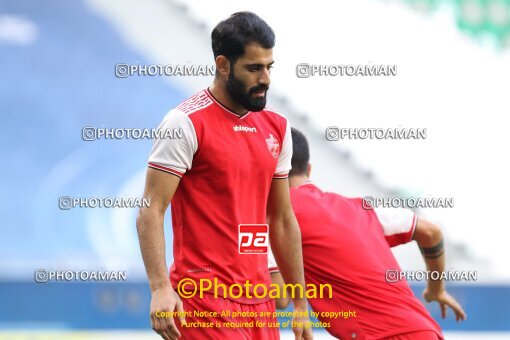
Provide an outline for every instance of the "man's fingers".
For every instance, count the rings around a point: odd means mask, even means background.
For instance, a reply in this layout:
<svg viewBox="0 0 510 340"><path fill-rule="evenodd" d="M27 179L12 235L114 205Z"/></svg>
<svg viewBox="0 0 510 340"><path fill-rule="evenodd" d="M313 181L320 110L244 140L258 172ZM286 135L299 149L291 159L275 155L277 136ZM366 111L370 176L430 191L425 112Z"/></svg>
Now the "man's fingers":
<svg viewBox="0 0 510 340"><path fill-rule="evenodd" d="M165 318L164 321L165 319L164 325L165 331L172 340L174 339L178 339L181 335L175 323L173 318Z"/></svg>
<svg viewBox="0 0 510 340"><path fill-rule="evenodd" d="M186 325L186 321L185 319L183 305L182 301L178 301L177 306L176 304L176 309L178 313L181 325Z"/></svg>
<svg viewBox="0 0 510 340"><path fill-rule="evenodd" d="M296 327L292 329L294 330L293 331L295 335L295 340L302 340L303 336L303 329L301 328Z"/></svg>
<svg viewBox="0 0 510 340"><path fill-rule="evenodd" d="M150 316L151 324L151 328L156 332L155 316L156 315L152 314Z"/></svg>
<svg viewBox="0 0 510 340"><path fill-rule="evenodd" d="M155 328L154 329L163 339L167 340L171 340L168 334L166 334L164 327L164 319L153 316L154 324Z"/></svg>
<svg viewBox="0 0 510 340"><path fill-rule="evenodd" d="M423 297L426 302L431 302L431 299L430 301L429 296L425 290L422 294Z"/></svg>
<svg viewBox="0 0 510 340"><path fill-rule="evenodd" d="M303 339L306 340L313 340L313 333L311 328L307 329L306 328L303 335Z"/></svg>
<svg viewBox="0 0 510 340"><path fill-rule="evenodd" d="M462 312L457 305L453 303L448 303L449 307L453 310L455 315L456 321L460 321L460 320L462 317Z"/></svg>
<svg viewBox="0 0 510 340"><path fill-rule="evenodd" d="M159 330L160 330L159 326L159 322L154 313L151 313L150 317L151 321L151 327L155 332L159 334Z"/></svg>
<svg viewBox="0 0 510 340"><path fill-rule="evenodd" d="M450 307L455 313L456 317L456 321L466 320L466 315L464 311L460 305L455 299L451 298L450 301L447 302Z"/></svg>
<svg viewBox="0 0 510 340"><path fill-rule="evenodd" d="M444 320L446 317L446 313L447 307L445 303L440 303L441 311L441 315Z"/></svg>

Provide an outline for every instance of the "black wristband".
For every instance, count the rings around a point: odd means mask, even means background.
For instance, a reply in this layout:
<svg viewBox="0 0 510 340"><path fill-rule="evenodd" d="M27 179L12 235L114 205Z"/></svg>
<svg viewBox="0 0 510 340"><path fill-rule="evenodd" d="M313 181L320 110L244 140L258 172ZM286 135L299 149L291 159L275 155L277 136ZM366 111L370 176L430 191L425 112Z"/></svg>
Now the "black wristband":
<svg viewBox="0 0 510 340"><path fill-rule="evenodd" d="M444 254L444 240L441 240L437 245L427 248L421 248L420 246L420 250L424 257L429 258L436 258Z"/></svg>

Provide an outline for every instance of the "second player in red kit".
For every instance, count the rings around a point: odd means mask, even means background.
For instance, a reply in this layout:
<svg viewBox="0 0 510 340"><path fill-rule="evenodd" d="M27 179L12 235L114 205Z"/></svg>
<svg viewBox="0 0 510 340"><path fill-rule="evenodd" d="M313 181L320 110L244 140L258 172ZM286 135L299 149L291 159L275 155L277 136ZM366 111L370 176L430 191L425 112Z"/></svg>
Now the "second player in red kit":
<svg viewBox="0 0 510 340"><path fill-rule="evenodd" d="M399 280L388 279L388 274L400 273L401 269L391 251L391 247L416 240L423 253L428 271L444 271L444 255L442 234L438 227L407 209L379 208L367 209L360 198L350 198L337 194L323 191L310 181L309 149L305 135L292 128L293 146L292 169L290 175L291 201L302 232L303 253L306 284L331 284L333 292L332 298L314 298L309 300L320 321L327 324L326 330L337 338L348 339L436 340L443 338L440 327L433 319L424 306L414 295L405 279ZM447 306L454 310L457 320L465 319L465 315L460 305L445 291L445 282L440 280L430 280L424 293L427 301L438 301L445 316ZM276 264L270 258L269 267L275 283L281 282ZM281 298L277 303L283 307L289 302Z"/></svg>

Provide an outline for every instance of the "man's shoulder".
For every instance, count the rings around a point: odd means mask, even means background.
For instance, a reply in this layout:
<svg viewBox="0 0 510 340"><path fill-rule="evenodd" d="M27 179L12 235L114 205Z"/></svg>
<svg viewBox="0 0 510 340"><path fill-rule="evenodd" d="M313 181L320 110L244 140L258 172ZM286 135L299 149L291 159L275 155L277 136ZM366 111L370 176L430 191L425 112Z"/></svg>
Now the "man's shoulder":
<svg viewBox="0 0 510 340"><path fill-rule="evenodd" d="M208 95L206 90L202 90L182 102L174 108L174 110L188 116L194 113L206 110L209 106L213 104L213 101L209 95Z"/></svg>
<svg viewBox="0 0 510 340"><path fill-rule="evenodd" d="M336 205L345 207L356 208L362 208L362 203L363 199L359 197L351 197L345 196L341 194L329 191L324 191L312 183L304 183L306 184L291 188L290 191L291 198L297 202L302 201L309 200L317 202L321 201L326 205Z"/></svg>
<svg viewBox="0 0 510 340"><path fill-rule="evenodd" d="M261 111L263 112L269 117L279 121L286 122L287 120L287 118L282 112L275 108L271 106L267 106Z"/></svg>

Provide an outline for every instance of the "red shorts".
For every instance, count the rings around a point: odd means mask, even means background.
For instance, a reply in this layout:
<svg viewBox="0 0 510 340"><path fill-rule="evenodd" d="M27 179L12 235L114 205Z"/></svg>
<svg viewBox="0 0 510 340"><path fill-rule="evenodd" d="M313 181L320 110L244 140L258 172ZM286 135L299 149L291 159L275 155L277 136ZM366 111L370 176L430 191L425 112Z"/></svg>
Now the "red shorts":
<svg viewBox="0 0 510 340"><path fill-rule="evenodd" d="M181 326L178 318L174 319L183 340L194 339L243 340L280 340L279 329L276 325L277 319L272 315L275 310L275 304L274 300L252 305L238 303L234 301L220 297L216 298L210 294L204 294L204 298L198 298L182 299L185 313L192 315L186 317L186 322L189 326ZM271 312L271 317L253 317L233 316L232 312L248 312L245 314L259 314L262 312ZM194 316L195 311L217 312L219 316ZM239 323L253 323L254 327L247 327ZM259 321L259 327L255 326L257 321ZM206 324L213 327L202 327Z"/></svg>
<svg viewBox="0 0 510 340"><path fill-rule="evenodd" d="M419 332L414 332L396 335L385 338L385 339L390 340L435 340L442 339L442 338L438 336L436 332L432 331L417 331Z"/></svg>
<svg viewBox="0 0 510 340"><path fill-rule="evenodd" d="M337 318L332 320L329 318L319 318L319 320L325 323L329 323L329 327L325 328L328 333L339 339L350 339L355 337L358 340L365 340L367 337L362 327L357 323L355 318L349 318L345 319L341 318ZM392 340L441 340L445 339L435 331L431 330L423 330L425 331L420 331L404 333L377 339Z"/></svg>

